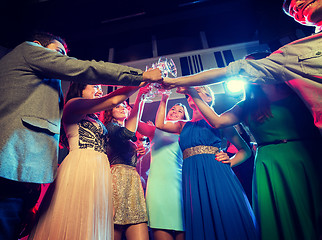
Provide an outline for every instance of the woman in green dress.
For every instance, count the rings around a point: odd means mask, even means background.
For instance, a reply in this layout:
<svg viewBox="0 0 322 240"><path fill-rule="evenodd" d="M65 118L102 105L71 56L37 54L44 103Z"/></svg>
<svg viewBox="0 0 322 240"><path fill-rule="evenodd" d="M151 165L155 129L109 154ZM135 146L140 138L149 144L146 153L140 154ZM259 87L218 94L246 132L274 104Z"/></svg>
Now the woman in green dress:
<svg viewBox="0 0 322 240"><path fill-rule="evenodd" d="M302 240L307 239L318 239L320 229L322 205L321 188L321 164L319 150L322 145L321 135L314 125L313 117L298 96L284 84L278 85L249 85L246 91L246 100L239 103L231 109L218 116L214 111L207 111L208 108L193 88L179 89L179 92L188 94L192 97L202 114L209 120L209 124L216 128L220 128L233 125L242 122L247 125L254 136L258 145L255 160L255 167L253 179L253 209L261 231L261 239L282 239Z"/></svg>

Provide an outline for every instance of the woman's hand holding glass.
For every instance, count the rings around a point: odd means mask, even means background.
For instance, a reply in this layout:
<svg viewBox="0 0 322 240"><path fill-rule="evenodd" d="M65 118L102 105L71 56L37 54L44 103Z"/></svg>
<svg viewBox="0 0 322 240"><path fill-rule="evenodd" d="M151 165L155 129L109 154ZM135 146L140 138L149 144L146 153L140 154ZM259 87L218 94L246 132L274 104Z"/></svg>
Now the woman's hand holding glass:
<svg viewBox="0 0 322 240"><path fill-rule="evenodd" d="M175 77L177 77L177 70L173 60L165 57L160 57L157 63L152 63L152 65L150 66L146 66L146 71L151 71L151 69L159 69L161 72L163 78L167 78L170 74ZM144 100L148 102L152 102L152 98L153 98L157 95L164 94L168 94L168 96L171 92L172 91L165 88L163 88L162 84L158 83L150 83L149 86L150 92L145 94L144 96Z"/></svg>
<svg viewBox="0 0 322 240"><path fill-rule="evenodd" d="M146 154L146 150L144 146L142 145L138 146L137 146L136 150L137 154L137 157L144 156Z"/></svg>

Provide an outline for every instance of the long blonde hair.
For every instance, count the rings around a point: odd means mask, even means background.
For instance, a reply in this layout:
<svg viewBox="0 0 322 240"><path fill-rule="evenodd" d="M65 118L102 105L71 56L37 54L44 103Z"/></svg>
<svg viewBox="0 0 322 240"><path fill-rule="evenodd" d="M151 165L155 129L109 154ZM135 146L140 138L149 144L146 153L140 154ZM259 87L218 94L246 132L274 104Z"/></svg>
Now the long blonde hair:
<svg viewBox="0 0 322 240"><path fill-rule="evenodd" d="M203 85L205 86L200 86L199 89L203 90L203 94L204 93L212 99L211 102L210 102L207 104L211 107L213 107L213 106L215 102L215 97L213 92L209 86Z"/></svg>

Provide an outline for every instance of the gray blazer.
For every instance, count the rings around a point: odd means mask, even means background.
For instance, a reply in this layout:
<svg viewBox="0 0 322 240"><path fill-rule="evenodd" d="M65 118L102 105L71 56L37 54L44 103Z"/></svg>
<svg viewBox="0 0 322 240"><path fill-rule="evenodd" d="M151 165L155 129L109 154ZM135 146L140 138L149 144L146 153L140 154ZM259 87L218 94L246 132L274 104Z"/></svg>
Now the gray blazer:
<svg viewBox="0 0 322 240"><path fill-rule="evenodd" d="M0 177L23 182L48 183L53 181L56 174L60 126L63 104L63 98L60 79L68 81L77 81L92 84L119 85L127 85L138 86L142 80L143 71L138 69L111 63L92 61L84 61L62 55L32 42L24 42L0 59L0 132Z"/></svg>

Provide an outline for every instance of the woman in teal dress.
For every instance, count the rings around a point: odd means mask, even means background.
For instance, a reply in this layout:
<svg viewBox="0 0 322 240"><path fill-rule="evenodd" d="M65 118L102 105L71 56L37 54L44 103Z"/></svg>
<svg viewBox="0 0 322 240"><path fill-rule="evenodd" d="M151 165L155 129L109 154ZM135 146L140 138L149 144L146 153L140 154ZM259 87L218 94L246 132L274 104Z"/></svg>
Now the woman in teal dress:
<svg viewBox="0 0 322 240"><path fill-rule="evenodd" d="M234 128L228 128L221 130L213 129L203 118L193 101L189 96L188 102L193 111L193 118L188 122L179 122L173 126L172 132L180 133L179 143L183 154L182 180L184 209L186 229L185 236L187 240L194 239L198 240L207 239L258 239L258 233L255 218L247 198L240 183L230 167L239 164L251 156L251 152L247 145L237 133ZM225 136L238 149L238 153L234 156L230 158L220 150L222 145L222 136ZM211 92L207 87L200 87L196 90L198 95L211 105L213 98Z"/></svg>
<svg viewBox="0 0 322 240"><path fill-rule="evenodd" d="M194 100L200 111L214 128L220 128L234 125L242 121L247 125L254 136L258 145L255 161L255 167L253 179L253 209L261 230L261 239L274 240L293 239L291 240L318 239L320 227L319 216L322 210L321 185L321 165L319 149L322 145L321 137L318 130L314 125L312 117L307 108L294 92L289 89L284 83L280 85L265 85L261 86L251 85L246 92L246 100L238 104L223 114L219 115L209 109L193 88L183 92L190 95Z"/></svg>
<svg viewBox="0 0 322 240"><path fill-rule="evenodd" d="M152 152L151 164L148 177L146 196L147 210L149 219L148 223L153 233L153 238L156 240L169 239L184 240L184 234L183 208L182 197L182 153L178 143L178 135L166 132L168 126L173 124L177 121L182 120L189 121L189 116L186 107L179 103L171 107L167 115L165 124L159 130L154 124L148 123L140 122L139 127L139 131L144 135L149 137L152 147ZM167 108L167 102L170 95L163 94L161 99L156 118L163 122L165 113Z"/></svg>

